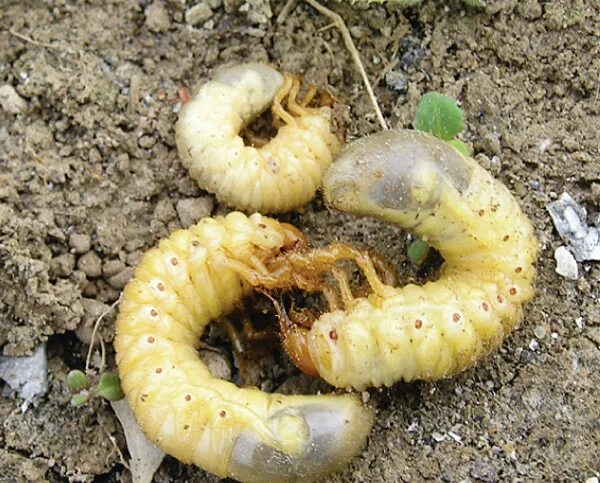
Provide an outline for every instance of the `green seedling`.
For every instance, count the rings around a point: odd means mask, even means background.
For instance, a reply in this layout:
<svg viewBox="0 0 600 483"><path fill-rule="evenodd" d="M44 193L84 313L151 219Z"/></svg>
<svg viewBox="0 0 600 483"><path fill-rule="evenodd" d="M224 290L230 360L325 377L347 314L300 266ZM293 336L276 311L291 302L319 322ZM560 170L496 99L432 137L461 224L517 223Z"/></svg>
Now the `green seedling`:
<svg viewBox="0 0 600 483"><path fill-rule="evenodd" d="M115 401L119 400L123 398L123 394L120 386L120 382L118 378L117 374L110 372L105 373L101 374L96 390L96 394L110 401Z"/></svg>
<svg viewBox="0 0 600 483"><path fill-rule="evenodd" d="M454 99L438 92L430 92L422 96L417 107L413 124L415 129L429 133L451 145L463 155L470 156L473 152L471 147L455 137L464 129L464 118L463 113ZM407 255L411 262L419 267L423 265L429 256L431 249L426 243L417 238L412 242L407 251Z"/></svg>
<svg viewBox="0 0 600 483"><path fill-rule="evenodd" d="M73 370L68 373L67 378L67 386L71 392L78 392L89 387L90 383L88 378L85 373L80 370Z"/></svg>
<svg viewBox="0 0 600 483"><path fill-rule="evenodd" d="M421 97L415 113L415 118L413 124L415 129L433 134L434 136L446 141L453 139L464 127L463 113L454 100L450 97L437 92L429 92Z"/></svg>
<svg viewBox="0 0 600 483"><path fill-rule="evenodd" d="M85 392L81 392L73 395L70 402L72 406L78 407L83 405L88 402L89 398L89 393Z"/></svg>
<svg viewBox="0 0 600 483"><path fill-rule="evenodd" d="M73 394L70 401L72 406L81 406L88 402L96 396L102 397L110 401L115 401L121 399L123 395L117 374L110 372L104 372L99 375L97 384L94 388L90 381L90 377L80 370L71 370L67 376L67 386Z"/></svg>
<svg viewBox="0 0 600 483"><path fill-rule="evenodd" d="M421 266L426 260L428 256L431 249L429 245L425 242L418 238L410 244L407 250L407 255L410 261L417 266Z"/></svg>

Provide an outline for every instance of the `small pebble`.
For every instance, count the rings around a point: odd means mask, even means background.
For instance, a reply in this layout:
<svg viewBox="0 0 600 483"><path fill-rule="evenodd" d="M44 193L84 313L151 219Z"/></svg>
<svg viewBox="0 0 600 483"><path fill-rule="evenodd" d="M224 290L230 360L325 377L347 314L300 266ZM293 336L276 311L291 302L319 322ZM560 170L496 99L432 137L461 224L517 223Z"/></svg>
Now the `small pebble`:
<svg viewBox="0 0 600 483"><path fill-rule="evenodd" d="M111 287L117 290L122 290L133 276L135 270L131 267L126 267L120 272L109 278L108 282Z"/></svg>
<svg viewBox="0 0 600 483"><path fill-rule="evenodd" d="M552 140L550 139L544 139L539 142L538 147L539 153L541 154L545 153L547 149L551 146L552 142Z"/></svg>
<svg viewBox="0 0 600 483"><path fill-rule="evenodd" d="M213 209L214 203L212 197L203 197L199 198L185 198L178 201L176 205L176 209L178 217L183 228L187 228L196 223L202 218L210 215Z"/></svg>
<svg viewBox="0 0 600 483"><path fill-rule="evenodd" d="M438 432L434 432L432 435L433 439L437 442L441 442L445 440L446 440L447 436L444 434Z"/></svg>
<svg viewBox="0 0 600 483"><path fill-rule="evenodd" d="M142 259L144 254L145 253L139 250L135 251L130 253L126 255L126 261L129 266L137 266Z"/></svg>
<svg viewBox="0 0 600 483"><path fill-rule="evenodd" d="M225 380L231 380L232 374L231 366L228 360L224 356L217 352L209 350L199 350L199 358L205 363L213 377Z"/></svg>
<svg viewBox="0 0 600 483"><path fill-rule="evenodd" d="M82 254L88 252L91 247L91 239L89 235L85 234L79 234L74 232L70 235L69 240L69 245L72 249L74 253L78 254Z"/></svg>
<svg viewBox="0 0 600 483"><path fill-rule="evenodd" d="M531 351L535 351L539 349L540 346L539 345L538 341L532 338L528 346Z"/></svg>
<svg viewBox="0 0 600 483"><path fill-rule="evenodd" d="M98 293L98 289L95 283L91 282L90 282L86 284L82 291L82 295L85 297L91 298L95 298L96 297ZM77 273L81 273L83 272L79 272Z"/></svg>
<svg viewBox="0 0 600 483"><path fill-rule="evenodd" d="M194 26L198 24L206 21L210 19L213 14L212 10L208 4L204 3L200 3L195 5L186 11L185 18L187 23Z"/></svg>
<svg viewBox="0 0 600 483"><path fill-rule="evenodd" d="M103 264L102 269L103 276L107 279L117 274L125 269L125 264L119 260L109 260Z"/></svg>
<svg viewBox="0 0 600 483"><path fill-rule="evenodd" d="M577 263L574 257L568 249L564 246L560 246L555 250L554 257L557 263L556 270L557 273L567 279L572 280L577 280L578 276L578 268Z"/></svg>
<svg viewBox="0 0 600 483"><path fill-rule="evenodd" d="M409 83L407 76L403 72L394 70L390 70L385 76L385 80L387 85L391 88L398 92L403 93L407 91Z"/></svg>
<svg viewBox="0 0 600 483"><path fill-rule="evenodd" d="M80 324L75 330L75 333L79 340L85 344L89 345L91 342L91 338L93 330L93 327L96 321L109 307L108 305L98 300L85 297L81 299L81 304L84 310L84 314Z"/></svg>
<svg viewBox="0 0 600 483"><path fill-rule="evenodd" d="M46 354L46 346L43 342L35 350L31 356L11 357L0 356L0 378L7 382L10 387L17 391L20 397L30 404L36 397L46 393L48 390L48 366Z"/></svg>
<svg viewBox="0 0 600 483"><path fill-rule="evenodd" d="M90 251L80 257L77 263L77 267L89 278L96 278L101 276L102 272L101 268L102 264L100 257L93 251Z"/></svg>
<svg viewBox="0 0 600 483"><path fill-rule="evenodd" d="M15 90L11 85L6 84L1 86L0 87L0 105L2 109L11 114L17 114L22 112L27 109L27 102L22 98L18 94Z"/></svg>
<svg viewBox="0 0 600 483"><path fill-rule="evenodd" d="M159 1L155 1L146 7L145 14L146 18L145 22L148 29L154 32L165 32L169 30L171 24L168 12L163 3Z"/></svg>
<svg viewBox="0 0 600 483"><path fill-rule="evenodd" d="M142 135L138 140L138 145L143 148L145 149L149 149L153 147L156 142L155 138L153 136L147 135Z"/></svg>
<svg viewBox="0 0 600 483"><path fill-rule="evenodd" d="M70 253L65 253L53 258L50 263L50 271L52 275L60 277L68 277L72 272L75 266L75 256Z"/></svg>
<svg viewBox="0 0 600 483"><path fill-rule="evenodd" d="M534 330L534 334L536 338L542 340L546 335L546 331L544 327L542 326L537 326Z"/></svg>

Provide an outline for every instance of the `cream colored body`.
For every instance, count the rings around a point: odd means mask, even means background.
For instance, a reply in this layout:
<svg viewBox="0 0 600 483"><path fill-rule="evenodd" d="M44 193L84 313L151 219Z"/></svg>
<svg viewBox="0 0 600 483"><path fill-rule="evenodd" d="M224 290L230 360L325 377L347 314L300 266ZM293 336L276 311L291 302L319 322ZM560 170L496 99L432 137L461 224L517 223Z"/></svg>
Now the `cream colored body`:
<svg viewBox="0 0 600 483"><path fill-rule="evenodd" d="M531 224L505 186L495 179L471 158L464 157L450 146L424 133L398 130L384 132L359 140L344 151L324 179L325 196L329 203L345 211L372 216L396 224L417 235L440 251L445 260L439 279L421 286L412 284L399 288L385 286L367 298L359 298L348 310L325 313L314 324L309 335L309 348L312 359L321 377L334 386L361 389L372 386L391 385L400 380L434 380L450 376L471 366L486 353L498 347L505 336L519 324L523 314L522 305L532 297L537 247Z"/></svg>
<svg viewBox="0 0 600 483"><path fill-rule="evenodd" d="M205 218L189 229L177 231L147 253L137 269L134 279L126 287L117 322L115 344L119 374L125 394L137 420L148 438L169 454L186 463L193 463L222 477L230 476L241 481L292 481L309 480L342 466L361 448L372 423L372 412L351 395L288 396L264 393L254 388L240 388L228 382L213 378L198 356L197 351L204 327L213 319L230 311L248 289L236 273L227 267L226 259L246 261L258 253L277 254L284 241L283 229L277 221L256 214L249 217L235 211L224 218Z"/></svg>
<svg viewBox="0 0 600 483"><path fill-rule="evenodd" d="M183 163L202 188L216 194L221 201L237 209L267 213L285 212L300 207L312 199L321 182L324 172L341 146L331 131L331 108L311 109L309 114L294 117L292 122L279 129L277 135L261 148L246 146L239 132L270 106L275 96L284 84L284 77L270 66L252 63L221 69L211 81L200 86L180 111L176 129L176 139L179 153Z"/></svg>

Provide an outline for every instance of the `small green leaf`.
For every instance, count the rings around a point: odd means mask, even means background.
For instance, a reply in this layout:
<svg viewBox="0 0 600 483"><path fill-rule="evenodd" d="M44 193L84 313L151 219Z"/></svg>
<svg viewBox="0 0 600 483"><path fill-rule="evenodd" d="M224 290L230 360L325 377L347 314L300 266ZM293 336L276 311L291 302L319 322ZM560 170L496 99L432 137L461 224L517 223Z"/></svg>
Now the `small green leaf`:
<svg viewBox="0 0 600 483"><path fill-rule="evenodd" d="M84 405L89 399L89 395L86 391L82 393L78 393L73 395L71 398L70 402L72 406L78 407Z"/></svg>
<svg viewBox="0 0 600 483"><path fill-rule="evenodd" d="M452 146L459 151L462 155L467 156L471 156L473 152L473 150L471 146L457 139L452 139L445 142Z"/></svg>
<svg viewBox="0 0 600 483"><path fill-rule="evenodd" d="M409 259L414 265L420 266L424 263L428 256L431 248L428 244L421 240L422 239L417 238L412 242L408 248L407 253Z"/></svg>
<svg viewBox="0 0 600 483"><path fill-rule="evenodd" d="M464 127L463 114L461 110L452 98L437 92L430 92L422 96L416 110L414 124L415 129L430 133L439 138L445 140L449 140L455 137Z"/></svg>
<svg viewBox="0 0 600 483"><path fill-rule="evenodd" d="M81 391L83 389L89 387L89 381L86 375L80 370L71 370L67 376L67 385L70 391L75 392Z"/></svg>
<svg viewBox="0 0 600 483"><path fill-rule="evenodd" d="M124 397L123 395L118 377L115 373L108 372L101 374L97 387L96 393L101 396L110 401L116 401Z"/></svg>

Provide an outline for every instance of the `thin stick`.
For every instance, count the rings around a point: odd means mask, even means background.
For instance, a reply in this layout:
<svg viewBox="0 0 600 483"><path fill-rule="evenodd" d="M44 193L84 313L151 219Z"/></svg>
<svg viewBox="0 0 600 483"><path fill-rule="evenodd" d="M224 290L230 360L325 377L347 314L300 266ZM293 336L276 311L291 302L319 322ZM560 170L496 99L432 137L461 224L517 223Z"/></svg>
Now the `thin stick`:
<svg viewBox="0 0 600 483"><path fill-rule="evenodd" d="M62 50L60 49L68 50L63 47L58 45L40 42L33 39L10 28L9 33L12 35L24 41L40 47L51 49Z"/></svg>
<svg viewBox="0 0 600 483"><path fill-rule="evenodd" d="M96 321L92 333L91 340L86 359L85 372L88 374L91 357L98 328L102 320L109 312L115 308L122 298L122 292L118 299L108 308L102 313ZM101 346L102 360L101 365L104 366L104 344L101 338Z"/></svg>
<svg viewBox="0 0 600 483"><path fill-rule="evenodd" d="M297 2L297 0L288 0L286 4L285 4L278 17L277 18L277 23L281 25L281 23L282 25L295 7Z"/></svg>
<svg viewBox="0 0 600 483"><path fill-rule="evenodd" d="M368 94L377 116L383 130L387 130L388 128L373 91L359 54L354 44L350 34L346 26L344 21L340 15L319 4L316 0L303 0L322 14L330 18L336 25L340 31L347 49L350 51L352 58L360 73L366 88Z"/></svg>
<svg viewBox="0 0 600 483"><path fill-rule="evenodd" d="M109 431L106 428L102 427L102 428L107 436L113 447L116 451L119 457L120 462L127 470L131 471L130 465L127 462L122 452L118 446L115 437L111 435Z"/></svg>

